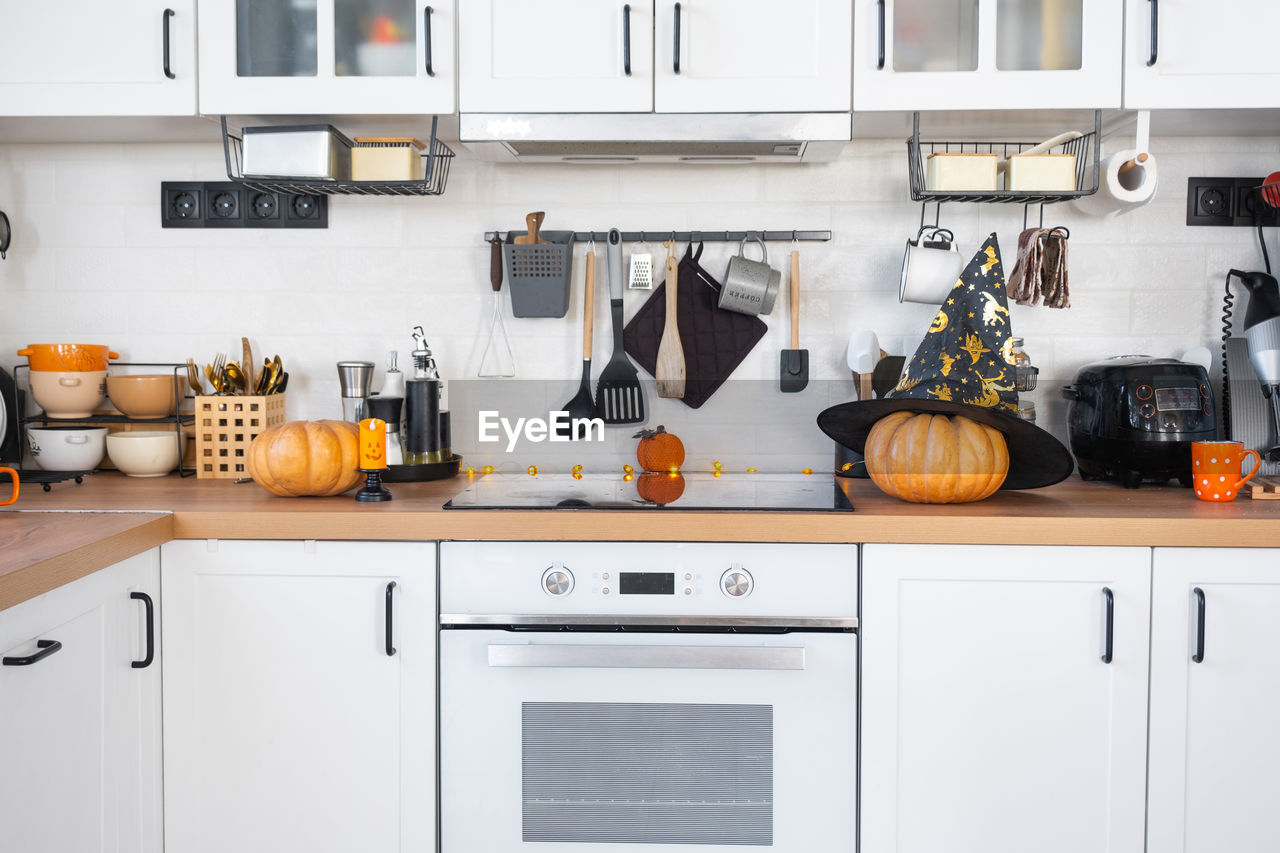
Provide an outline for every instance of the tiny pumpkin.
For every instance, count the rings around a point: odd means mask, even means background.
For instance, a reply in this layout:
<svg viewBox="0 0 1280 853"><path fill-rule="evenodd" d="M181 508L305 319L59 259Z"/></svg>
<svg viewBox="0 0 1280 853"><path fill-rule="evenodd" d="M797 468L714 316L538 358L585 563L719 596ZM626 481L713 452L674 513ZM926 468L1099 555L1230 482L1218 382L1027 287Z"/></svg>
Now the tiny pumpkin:
<svg viewBox="0 0 1280 853"><path fill-rule="evenodd" d="M249 448L248 471L253 480L269 492L281 496L332 496L348 491L360 483L362 476L358 469L359 451L359 430L355 424L345 421L322 420L318 421L295 421L270 427L254 439Z"/></svg>
<svg viewBox="0 0 1280 853"><path fill-rule="evenodd" d="M682 474L675 472L647 472L641 474L636 481L637 490L641 498L647 501L662 505L673 503L682 496L685 486L685 480Z"/></svg>
<svg viewBox="0 0 1280 853"><path fill-rule="evenodd" d="M643 471L654 472L669 472L678 471L685 459L685 449L681 440L673 434L666 431L664 426L660 425L655 429L642 431L633 436L640 439L637 448L637 459Z"/></svg>
<svg viewBox="0 0 1280 853"><path fill-rule="evenodd" d="M993 494L1003 483L1009 467L1009 456L1004 437L999 430L964 417L899 411L882 418L872 427L866 442L864 454L868 475L885 493L902 500L920 503L955 503L981 500Z"/></svg>

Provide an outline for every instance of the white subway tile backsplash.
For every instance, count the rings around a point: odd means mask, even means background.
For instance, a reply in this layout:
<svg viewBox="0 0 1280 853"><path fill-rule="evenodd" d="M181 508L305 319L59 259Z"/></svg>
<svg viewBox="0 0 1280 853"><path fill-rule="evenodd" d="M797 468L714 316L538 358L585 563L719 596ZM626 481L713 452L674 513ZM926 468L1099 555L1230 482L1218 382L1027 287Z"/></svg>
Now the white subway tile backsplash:
<svg viewBox="0 0 1280 853"><path fill-rule="evenodd" d="M800 243L802 294L800 346L810 351L810 388L788 396L777 390L779 352L789 346L788 240L769 243L769 261L784 274L767 333L726 384L700 410L657 397L652 379L643 374L653 417L685 438L691 466L775 464L789 470L805 460L830 461L830 444L813 424L817 412L854 394L844 351L854 329L872 329L888 353L910 355L937 309L897 301L904 242L918 231L922 205L909 201L905 144L897 139L858 140L835 163L795 166L526 166L488 163L457 155L444 196L428 198L330 198L330 228L311 231L160 228L160 181L225 179L222 148L219 144L0 145L0 204L14 224L13 248L0 266L0 353L34 342L101 340L133 360L207 362L216 351L238 352L240 335L248 335L259 355L281 354L290 370L289 418L338 417L336 360L356 357L375 361L379 388L387 350L399 350L401 370L409 371L410 329L422 324L445 378L500 393L519 409L558 407L575 393L580 378L584 244L575 247L569 306L564 318L520 319L510 316L509 281L503 285L502 305L519 372L514 385L475 381L492 305L485 231L523 230L525 213L545 209L547 230L598 230L593 377L598 377L612 350L603 231L657 229L645 239L661 282L662 229L831 229L830 243ZM1272 171L1280 150L1278 139L1154 138L1151 147L1160 161L1160 194L1150 206L1108 219L1085 218L1068 203L1044 207L1044 222L1070 228L1072 309L1012 308L1012 324L1041 370L1040 424L1057 429L1065 415L1056 390L1086 362L1131 351L1165 356L1218 341L1225 269L1261 269L1256 232L1234 228L1188 228L1185 224L1186 177L1196 175L1253 175ZM999 235L1006 275L1013 270L1023 217L1038 224L1041 210L1014 205L943 205L937 215L967 253L992 230ZM605 467L633 461L634 428L610 429L604 445L540 445L527 451L560 465L574 460ZM738 245L707 241L701 264L719 279ZM514 466L512 458L461 433L455 443L471 458ZM652 294L630 290L623 297L629 319ZM1106 141L1108 150L1130 144L1118 135ZM86 187L94 197L72 206Z"/></svg>

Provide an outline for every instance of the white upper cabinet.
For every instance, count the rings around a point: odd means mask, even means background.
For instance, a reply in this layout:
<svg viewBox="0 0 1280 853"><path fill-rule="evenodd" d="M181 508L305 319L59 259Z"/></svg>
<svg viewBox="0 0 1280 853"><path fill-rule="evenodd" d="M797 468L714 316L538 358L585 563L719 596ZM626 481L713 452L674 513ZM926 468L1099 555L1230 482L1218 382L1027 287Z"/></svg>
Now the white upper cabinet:
<svg viewBox="0 0 1280 853"><path fill-rule="evenodd" d="M68 2L33 2L29 0L0 0L0 116L190 116L196 113L196 25L194 0L114 3L79 0Z"/></svg>
<svg viewBox="0 0 1280 853"><path fill-rule="evenodd" d="M1057 109L1101 109L1121 106L1123 8L1119 0L855 0L854 110Z"/></svg>
<svg viewBox="0 0 1280 853"><path fill-rule="evenodd" d="M1210 4L1200 0L1126 0L1126 33L1124 106L1133 109L1186 108L1280 108L1280 50L1276 50L1275 34L1280 28L1280 4L1273 0L1233 0Z"/></svg>
<svg viewBox="0 0 1280 853"><path fill-rule="evenodd" d="M521 0L481 0L466 3L460 14L460 109L465 112L565 113L618 112L792 112L849 111L851 104L851 0L793 0L785 4L763 0L662 0L638 3L556 0L532 5Z"/></svg>
<svg viewBox="0 0 1280 853"><path fill-rule="evenodd" d="M454 0L224 0L199 6L200 110L206 114L448 114L455 111Z"/></svg>

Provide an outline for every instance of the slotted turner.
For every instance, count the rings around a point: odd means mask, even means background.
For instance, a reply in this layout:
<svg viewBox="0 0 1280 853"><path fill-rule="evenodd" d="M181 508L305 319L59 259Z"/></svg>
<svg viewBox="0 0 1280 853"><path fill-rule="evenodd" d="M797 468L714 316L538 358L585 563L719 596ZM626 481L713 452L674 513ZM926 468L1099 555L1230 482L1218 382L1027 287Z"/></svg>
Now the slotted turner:
<svg viewBox="0 0 1280 853"><path fill-rule="evenodd" d="M621 241L621 233L615 228L609 231L607 242L607 261L614 348L612 355L601 374L597 385L595 402L596 414L608 425L626 425L643 424L647 419L644 392L636 369L624 351L623 324L623 283Z"/></svg>

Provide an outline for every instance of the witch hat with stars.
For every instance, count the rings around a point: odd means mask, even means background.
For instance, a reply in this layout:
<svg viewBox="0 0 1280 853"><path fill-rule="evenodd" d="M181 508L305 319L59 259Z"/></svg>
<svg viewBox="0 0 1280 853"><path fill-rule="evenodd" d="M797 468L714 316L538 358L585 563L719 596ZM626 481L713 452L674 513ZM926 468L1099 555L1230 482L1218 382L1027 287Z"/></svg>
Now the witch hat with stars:
<svg viewBox="0 0 1280 853"><path fill-rule="evenodd" d="M1072 456L1065 446L1047 431L1015 416L1017 406L1008 303L996 234L992 232L964 269L936 315L916 353L906 362L899 384L883 399L844 403L827 409L818 416L818 426L835 441L862 454L871 428L884 416L901 410L962 416L998 429L1004 435L1010 458L1009 470L1001 489L1025 489L1051 485L1069 477L1075 465Z"/></svg>

